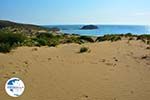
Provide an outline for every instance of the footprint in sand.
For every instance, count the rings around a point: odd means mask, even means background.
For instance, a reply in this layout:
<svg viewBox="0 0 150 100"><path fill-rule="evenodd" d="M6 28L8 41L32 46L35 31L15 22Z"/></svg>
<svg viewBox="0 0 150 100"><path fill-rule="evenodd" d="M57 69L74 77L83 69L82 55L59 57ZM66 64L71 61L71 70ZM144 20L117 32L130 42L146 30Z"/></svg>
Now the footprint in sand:
<svg viewBox="0 0 150 100"><path fill-rule="evenodd" d="M109 66L114 66L114 64L112 63L104 63Z"/></svg>
<svg viewBox="0 0 150 100"><path fill-rule="evenodd" d="M150 60L150 56L149 55L145 55L141 57L141 59L146 60Z"/></svg>
<svg viewBox="0 0 150 100"><path fill-rule="evenodd" d="M24 61L24 64L28 65L28 61Z"/></svg>
<svg viewBox="0 0 150 100"><path fill-rule="evenodd" d="M29 69L29 62L27 61L22 62L25 64L23 65L24 67Z"/></svg>
<svg viewBox="0 0 150 100"><path fill-rule="evenodd" d="M11 65L14 63L10 62L8 63Z"/></svg>
<svg viewBox="0 0 150 100"><path fill-rule="evenodd" d="M32 51L38 51L38 48L33 48Z"/></svg>
<svg viewBox="0 0 150 100"><path fill-rule="evenodd" d="M150 65L150 55L145 55L140 58L140 59L144 61L145 61L145 62L146 65Z"/></svg>
<svg viewBox="0 0 150 100"><path fill-rule="evenodd" d="M117 100L117 98L113 98L112 100Z"/></svg>
<svg viewBox="0 0 150 100"><path fill-rule="evenodd" d="M83 95L79 97L74 100L89 100L89 96L87 95Z"/></svg>
<svg viewBox="0 0 150 100"><path fill-rule="evenodd" d="M101 59L101 60L98 61L100 62L106 62L106 60L105 59Z"/></svg>
<svg viewBox="0 0 150 100"><path fill-rule="evenodd" d="M48 58L48 61L52 60L52 58Z"/></svg>
<svg viewBox="0 0 150 100"><path fill-rule="evenodd" d="M12 72L12 74L16 74L16 72Z"/></svg>
<svg viewBox="0 0 150 100"><path fill-rule="evenodd" d="M115 57L113 57L114 61L118 62L118 59Z"/></svg>
<svg viewBox="0 0 150 100"><path fill-rule="evenodd" d="M113 66L114 67L118 64L110 63L109 60L104 59L100 59L102 60L99 60L99 62L103 62L104 63L108 66ZM115 56L113 59L117 62L118 62L118 60Z"/></svg>
<svg viewBox="0 0 150 100"><path fill-rule="evenodd" d="M132 91L130 91L131 94L135 94L134 93L133 89Z"/></svg>

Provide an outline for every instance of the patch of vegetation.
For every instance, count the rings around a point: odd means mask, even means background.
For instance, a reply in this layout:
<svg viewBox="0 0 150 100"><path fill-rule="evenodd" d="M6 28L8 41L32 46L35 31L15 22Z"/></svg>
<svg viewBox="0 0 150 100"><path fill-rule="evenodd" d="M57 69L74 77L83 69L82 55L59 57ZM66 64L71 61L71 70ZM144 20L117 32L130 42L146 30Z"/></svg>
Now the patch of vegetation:
<svg viewBox="0 0 150 100"><path fill-rule="evenodd" d="M11 51L12 47L13 46L9 46L11 45L7 43L0 43L0 52L7 53Z"/></svg>
<svg viewBox="0 0 150 100"><path fill-rule="evenodd" d="M150 40L149 41L148 39L147 44L150 45Z"/></svg>
<svg viewBox="0 0 150 100"><path fill-rule="evenodd" d="M26 38L24 35L17 33L9 33L11 32L0 31L0 52L4 52L5 53L10 51L11 49L21 45L24 41Z"/></svg>
<svg viewBox="0 0 150 100"><path fill-rule="evenodd" d="M38 44L35 40L34 38L28 38L25 40L24 41L22 44L22 46L30 46L28 47L36 46L36 44Z"/></svg>
<svg viewBox="0 0 150 100"><path fill-rule="evenodd" d="M60 42L64 44L65 43L73 43L82 44L83 42L84 41L80 40L78 36L65 36L67 37L63 37L65 38Z"/></svg>
<svg viewBox="0 0 150 100"><path fill-rule="evenodd" d="M113 42L116 41L121 40L121 36L119 35L103 35L105 36L101 36L96 39L96 41L102 42L103 41L109 41Z"/></svg>
<svg viewBox="0 0 150 100"><path fill-rule="evenodd" d="M93 37L87 36L80 36L79 39L84 41L87 42L96 42L91 38Z"/></svg>
<svg viewBox="0 0 150 100"><path fill-rule="evenodd" d="M89 51L89 48L87 47L81 47L79 53L84 53Z"/></svg>
<svg viewBox="0 0 150 100"><path fill-rule="evenodd" d="M40 33L35 36L38 38L53 38L55 36L53 34L47 33Z"/></svg>
<svg viewBox="0 0 150 100"><path fill-rule="evenodd" d="M62 39L64 38L60 35L55 35L48 33L43 33L39 34L34 38L31 40L35 41L31 43L36 43L32 45L39 46L55 46L59 44L60 44L61 39Z"/></svg>
<svg viewBox="0 0 150 100"><path fill-rule="evenodd" d="M24 35L17 33L1 32L0 33L0 43L7 43L11 45L16 44L22 43L26 38Z"/></svg>
<svg viewBox="0 0 150 100"><path fill-rule="evenodd" d="M53 47L55 47L60 44L60 38L56 37L51 39L48 41L48 46Z"/></svg>
<svg viewBox="0 0 150 100"><path fill-rule="evenodd" d="M137 36L137 40L141 40L145 43L149 45L150 45L150 34L145 34Z"/></svg>
<svg viewBox="0 0 150 100"><path fill-rule="evenodd" d="M39 46L46 46L48 44L48 40L43 38L36 38L36 42L33 43L37 43L34 45Z"/></svg>
<svg viewBox="0 0 150 100"><path fill-rule="evenodd" d="M131 41L129 40L135 40L133 39L135 38L131 37L127 40Z"/></svg>
<svg viewBox="0 0 150 100"><path fill-rule="evenodd" d="M139 35L137 39L145 39L150 40L150 34L142 34L144 35Z"/></svg>
<svg viewBox="0 0 150 100"><path fill-rule="evenodd" d="M122 36L128 37L132 37L134 35L131 33L127 33Z"/></svg>
<svg viewBox="0 0 150 100"><path fill-rule="evenodd" d="M54 47L60 44L69 43L76 43L80 44L84 42L79 38L79 36L64 35L55 35L48 33L40 33L42 34L37 34L34 38L30 38L26 40L25 41L23 45L30 46L51 46L49 47L53 46Z"/></svg>

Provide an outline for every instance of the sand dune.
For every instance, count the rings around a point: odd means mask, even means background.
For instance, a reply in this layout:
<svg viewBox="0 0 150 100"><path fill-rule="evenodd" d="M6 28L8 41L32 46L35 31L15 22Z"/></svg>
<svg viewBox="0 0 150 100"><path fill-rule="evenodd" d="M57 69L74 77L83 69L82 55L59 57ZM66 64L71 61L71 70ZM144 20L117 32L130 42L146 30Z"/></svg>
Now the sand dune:
<svg viewBox="0 0 150 100"><path fill-rule="evenodd" d="M89 43L84 45L90 48L91 52L79 54L78 52L83 45L74 44L68 44L60 45L56 48L42 47L20 47L10 53L6 54L0 54L0 100L149 100L150 96L150 50L146 49L147 45L139 41L132 41L128 44L126 40L114 42ZM23 95L17 98L13 98L7 95L4 89L5 82L12 77L17 77L21 78L24 82L26 87Z"/></svg>

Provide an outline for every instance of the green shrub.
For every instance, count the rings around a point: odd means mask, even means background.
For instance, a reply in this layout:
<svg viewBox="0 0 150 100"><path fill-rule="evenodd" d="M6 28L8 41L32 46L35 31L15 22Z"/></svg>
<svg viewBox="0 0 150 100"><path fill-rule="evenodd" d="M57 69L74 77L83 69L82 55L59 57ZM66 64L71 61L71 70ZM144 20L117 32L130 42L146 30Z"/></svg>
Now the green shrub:
<svg viewBox="0 0 150 100"><path fill-rule="evenodd" d="M22 46L27 46L32 47L30 46L35 46L36 43L35 42L32 38L29 38L25 40L22 44Z"/></svg>
<svg viewBox="0 0 150 100"><path fill-rule="evenodd" d="M121 40L121 36L117 35L103 35L105 36L101 36L96 39L96 41L102 42L103 41L109 41L113 42L116 41Z"/></svg>
<svg viewBox="0 0 150 100"><path fill-rule="evenodd" d="M86 41L87 42L96 42L91 38L93 37L87 36L80 36L79 39L82 40Z"/></svg>
<svg viewBox="0 0 150 100"><path fill-rule="evenodd" d="M96 41L100 42L105 41L104 37L102 36L98 37L97 37Z"/></svg>
<svg viewBox="0 0 150 100"><path fill-rule="evenodd" d="M147 40L147 45L150 45L150 40Z"/></svg>
<svg viewBox="0 0 150 100"><path fill-rule="evenodd" d="M89 50L89 48L87 47L81 47L79 53L82 53L90 51Z"/></svg>
<svg viewBox="0 0 150 100"><path fill-rule="evenodd" d="M0 43L0 52L6 53L11 51L10 50L12 49L12 46L9 45L11 44L5 43Z"/></svg>
<svg viewBox="0 0 150 100"><path fill-rule="evenodd" d="M35 41L39 43L36 45L41 46L46 46L46 45L50 46L54 46L54 47L58 45L59 43L60 45L60 41L65 37L62 35L55 35L48 33L41 33L43 34L38 34L36 37Z"/></svg>
<svg viewBox="0 0 150 100"><path fill-rule="evenodd" d="M142 39L150 40L150 35L148 34L143 34L145 35L141 35L137 36L137 40L144 40Z"/></svg>
<svg viewBox="0 0 150 100"><path fill-rule="evenodd" d="M47 39L39 38L35 41L39 44L35 44L38 46L46 46L48 44L48 40Z"/></svg>
<svg viewBox="0 0 150 100"><path fill-rule="evenodd" d="M53 38L55 36L53 34L47 33L40 33L39 35L38 33L36 37L39 38Z"/></svg>
<svg viewBox="0 0 150 100"><path fill-rule="evenodd" d="M131 34L133 33L127 33L123 36L128 37L134 36Z"/></svg>
<svg viewBox="0 0 150 100"><path fill-rule="evenodd" d="M80 37L73 36L69 36L71 37L66 37L63 41L63 43L75 43L82 44L84 42L80 39L78 38Z"/></svg>
<svg viewBox="0 0 150 100"><path fill-rule="evenodd" d="M54 39L50 39L48 43L48 46L53 47L55 47L60 44L59 39L52 38Z"/></svg>
<svg viewBox="0 0 150 100"><path fill-rule="evenodd" d="M149 45L150 43L150 35L148 34L145 34L137 36L137 40L140 40Z"/></svg>
<svg viewBox="0 0 150 100"><path fill-rule="evenodd" d="M0 43L7 43L11 45L15 44L22 43L26 38L24 35L16 33L15 34L13 33L0 33Z"/></svg>
<svg viewBox="0 0 150 100"><path fill-rule="evenodd" d="M16 33L7 32L3 31L0 31L0 52L5 52L3 53L10 52L10 50L16 47L21 45L24 41L26 38L27 37L22 34Z"/></svg>
<svg viewBox="0 0 150 100"><path fill-rule="evenodd" d="M135 38L131 37L127 40L131 41L129 40L135 40L133 39Z"/></svg>
<svg viewBox="0 0 150 100"><path fill-rule="evenodd" d="M111 40L111 42L117 41L122 39L121 38L120 36L119 36L112 36L110 40Z"/></svg>

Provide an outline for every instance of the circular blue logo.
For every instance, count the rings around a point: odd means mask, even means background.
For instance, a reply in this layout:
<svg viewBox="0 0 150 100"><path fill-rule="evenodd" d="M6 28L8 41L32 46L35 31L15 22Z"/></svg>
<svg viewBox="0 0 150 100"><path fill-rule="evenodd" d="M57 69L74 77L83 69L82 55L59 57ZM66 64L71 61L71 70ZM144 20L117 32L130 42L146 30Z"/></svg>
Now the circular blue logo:
<svg viewBox="0 0 150 100"><path fill-rule="evenodd" d="M19 97L21 94L22 96L22 94L24 91L25 87L23 81L18 78L12 78L8 80L5 85L5 89L8 95L12 97Z"/></svg>

